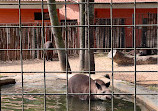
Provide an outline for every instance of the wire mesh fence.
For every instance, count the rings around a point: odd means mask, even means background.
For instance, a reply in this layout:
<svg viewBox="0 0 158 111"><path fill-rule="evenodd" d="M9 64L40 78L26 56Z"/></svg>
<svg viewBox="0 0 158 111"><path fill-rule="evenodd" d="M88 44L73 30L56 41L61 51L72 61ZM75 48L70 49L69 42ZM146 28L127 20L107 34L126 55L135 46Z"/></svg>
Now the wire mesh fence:
<svg viewBox="0 0 158 111"><path fill-rule="evenodd" d="M151 13L137 13L137 5L141 11L139 2L135 0L128 3L124 1L119 2L111 0L107 2L103 0L98 1L88 0L83 0L83 2L75 0L60 0L52 3L48 3L54 0L39 0L35 1L31 0L11 0L0 3L0 5L13 5L18 6L18 23L7 24L0 24L0 59L4 65L7 61L20 60L20 62L16 64L20 64L15 70L7 70L0 71L1 74L14 73L19 74L20 82L20 91L16 92L16 86L13 92L4 92L2 88L1 97L1 110L9 110L11 108L4 109L3 102L4 101L3 96L7 95L11 97L12 105L16 104L19 110L29 110L27 104L33 104L33 108L38 110L44 110L44 111L53 109L62 110L66 110L68 111L73 109L71 105L72 103L78 111L83 106L83 110L95 110L99 104L103 104L100 101L95 103L89 98L93 95L111 95L112 99L106 104L109 108L104 107L96 110L118 110L120 105L116 106L117 101L113 96L120 95L132 96L134 104L131 108L134 111L139 111L137 104L137 96L142 95L152 95L156 98L158 93L142 93L137 89L140 77L137 75L142 72L157 76L158 71L153 69L149 70L141 70L139 66L137 66L138 60L137 54L139 50L143 50L143 54L147 55L149 49L150 54L157 54L157 27L158 25L157 8L152 9ZM89 93L68 93L68 87L69 73L84 73L82 72L88 73L89 79ZM101 74L102 73L109 73L111 76L111 93L107 94L97 94L91 92L91 73ZM115 51L116 49L123 52L123 51L128 52L132 51L133 56L131 69L124 70L120 69L115 69ZM84 71L78 69L69 70L68 63L70 55L75 55L80 56L78 52L83 51L87 52L88 60L88 69ZM58 51L65 51L65 65L66 63L65 71L60 71L61 69L48 68L51 63L46 62L45 53L48 51L53 51L53 58L55 57ZM96 53L100 53L111 52L111 59L109 67L102 65L108 69L91 70L92 64L91 65L92 52ZM40 6L41 19L39 23L23 23L23 6L36 5ZM62 9L60 13L61 23L59 26L48 24L49 17L45 13L45 6L54 5L62 5ZM117 93L115 91L115 77L123 78L128 81L128 80L133 74L131 84L133 82L132 93L123 93L125 92ZM26 78L39 78L38 81L42 81L42 91L38 91L38 84L33 84L28 88L34 87L35 91L28 92L25 88ZM56 40L52 31L53 27L62 31L62 37L64 40L64 47L60 48L55 45ZM79 106L73 104L74 100L69 98L69 95L89 95L88 104L88 108L85 102L82 104L78 102ZM80 9L75 9L80 5L85 5L85 24L80 26L80 20L72 16L75 15L75 11L78 11L78 17ZM122 17L115 17L118 13L114 7L116 7L115 5L121 6L123 5L127 7L130 6L129 10L133 13L130 18L127 18L128 13L124 12ZM49 77L56 73L64 73L65 82L57 81L52 83L56 85L51 86ZM85 48L80 48L79 28L84 26L85 30ZM29 58L35 63L36 58L41 60L39 65L37 60L37 66L32 66L35 70L31 68L27 68L28 64L26 63ZM49 92L49 89L57 89L61 87L56 84L64 84L64 91ZM44 47L45 41L52 41L54 47L47 49ZM91 21L91 7L94 7L94 11L95 19L93 20L94 24ZM104 12L100 12L101 9L95 7L104 6L109 10L101 10ZM20 98L20 104L14 103L15 98ZM41 76L31 76L26 74L33 74L37 73ZM75 61L79 69L79 61ZM157 63L157 59L153 59L156 60L155 66L151 67L156 67ZM38 98L41 102L36 101L35 98ZM30 102L31 98L36 104ZM145 1L140 3L146 5ZM59 61L61 59L58 52ZM128 73L130 75L124 75L124 73ZM58 106L60 102L64 104ZM34 95L33 99L30 95ZM49 100L53 100L54 104ZM54 63L59 65L58 62ZM35 17L36 20L39 17ZM94 44L91 44L93 40ZM40 104L40 109L38 107ZM108 17L105 15L108 14ZM70 6L74 5L74 7ZM98 62L100 62L98 58Z"/></svg>

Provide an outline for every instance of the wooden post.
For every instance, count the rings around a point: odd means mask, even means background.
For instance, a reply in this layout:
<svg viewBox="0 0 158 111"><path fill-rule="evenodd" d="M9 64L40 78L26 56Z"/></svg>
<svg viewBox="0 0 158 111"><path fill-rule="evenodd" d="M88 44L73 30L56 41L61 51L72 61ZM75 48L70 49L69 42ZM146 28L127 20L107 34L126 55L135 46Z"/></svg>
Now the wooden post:
<svg viewBox="0 0 158 111"><path fill-rule="evenodd" d="M80 44L80 48L85 48L85 27L79 27L79 32ZM80 14L79 12L80 16L80 23L78 24L83 25L85 25L85 4L80 4ZM85 57L85 50L80 50L80 56L79 54L80 58L80 71L84 71ZM81 2L85 2L85 0L80 0Z"/></svg>
<svg viewBox="0 0 158 111"><path fill-rule="evenodd" d="M32 49L35 49L35 38L36 34L35 33L35 29L33 28L32 34L33 32L32 36L33 34L32 39ZM32 59L35 59L35 50L32 50Z"/></svg>
<svg viewBox="0 0 158 111"><path fill-rule="evenodd" d="M94 50L91 49L91 50L88 51L87 49L85 52L85 68L84 66L85 71L89 71L89 70L94 72L91 72L91 74L95 74L95 67L94 54ZM86 32L85 30L86 33L85 40L85 48L94 48L94 29L93 27L89 27L89 39L88 36L88 28L86 28ZM94 24L94 4L89 4L89 11L88 9L89 13L89 17L90 18L85 19L87 20L86 22L88 25L88 19L89 19L89 24L92 25ZM89 2L94 2L94 0L89 0Z"/></svg>

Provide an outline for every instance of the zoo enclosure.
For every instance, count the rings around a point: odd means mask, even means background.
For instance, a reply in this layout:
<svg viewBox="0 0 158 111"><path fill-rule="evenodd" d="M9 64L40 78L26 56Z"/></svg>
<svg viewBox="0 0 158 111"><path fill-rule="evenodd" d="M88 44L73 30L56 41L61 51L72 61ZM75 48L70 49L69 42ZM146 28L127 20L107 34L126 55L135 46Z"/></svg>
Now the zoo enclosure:
<svg viewBox="0 0 158 111"><path fill-rule="evenodd" d="M0 31L4 32L2 31L4 30L8 32L6 33L1 33L2 35L0 39L3 40L5 40L5 42L1 42L1 58L4 53L5 53L5 57L9 56L6 54L10 52L7 51L16 52L11 54L12 57L15 53L16 54L20 56L21 64L22 67L23 65L23 59L28 59L24 57L25 51L27 51L28 50L29 55L33 55L34 56L33 59L36 56L40 58L42 54L41 52L45 51L44 50L41 46L41 39L44 39L45 35L43 32L45 31L44 27L46 27L42 24L39 24L40 28L38 28L38 25L36 26L33 25L33 32L29 32L29 26L24 30L18 30L21 29L23 25L22 25L20 21L18 25L16 28L13 26L4 26L7 27L1 26L2 30ZM136 20L135 22L136 12L135 14L136 6L136 2L137 1L133 2L134 6L133 25L129 25L130 28L131 26L134 30L133 31L133 48L129 48L132 49L136 52L136 32L137 28L142 27L146 27L150 26L151 27L156 27L157 25L157 21L156 24L142 25L136 26ZM114 36L112 29L115 28L112 21L113 21L112 11L113 7L113 3L112 0L110 4L109 2L110 8L110 21L108 20L106 20L110 22L110 25L108 24L96 24L96 27L101 26L101 27L105 26L105 27L111 27L107 29L111 33L107 36L110 38L108 38L111 44L115 44L115 42L113 38L113 34ZM114 46L109 44L108 44L106 48L104 45L105 39L103 43L100 42L103 40L97 39L96 37L97 44L101 49L105 47L105 50L110 48L113 52ZM135 77L135 90L133 95L134 95L135 102L134 107L135 110L133 111L136 111L136 98L137 94L136 89L136 55L135 57L135 65L134 63L135 71L134 69ZM124 49L122 41L124 40L120 39L122 40L119 39L117 44L120 44L118 48L120 48ZM35 40L34 39L36 38L29 39L31 33L34 34L41 33L37 35L39 36L32 36L40 39ZM44 82L45 86L44 88L46 91L45 71L46 70L43 71L44 75ZM88 7L90 3L89 0L86 2L82 4L84 4ZM151 34L151 32L149 30L150 34L146 34L146 32L144 32L144 36L150 36ZM22 79L22 83L23 85L23 69L21 69ZM112 77L114 72L113 69L113 60L112 62L112 69L111 74L112 72ZM44 108L46 111L46 100L45 98L44 104ZM24 101L22 101L22 110L24 110ZM154 29L154 34L157 35L157 31L158 30ZM8 45L12 42L11 41L15 44L10 48L12 46ZM65 28L69 27L66 24L67 23L65 19L65 27ZM42 94L40 95L43 95L46 99L46 92ZM29 38L23 38L23 34L27 36ZM152 48L154 47L156 49L155 43L154 41ZM22 92L23 93L19 94L23 96L28 94L24 94L23 91ZM17 36L15 38L9 37L13 34L13 36ZM20 0L19 1L19 13L20 11ZM49 94L52 95L61 95L58 93L56 94ZM104 39L105 33L104 36L98 38ZM112 88L113 86L113 81L114 83L113 78L112 79ZM87 25L89 26L83 26L86 27L90 27L90 24ZM67 34L65 34L65 39L67 38ZM89 47L88 50L94 50ZM114 93L112 90L112 98L114 94ZM13 29L11 30L9 31L7 28L8 28ZM66 71L67 77L68 75L68 71ZM14 33L11 34L12 30L13 30ZM16 35L15 31L19 33ZM67 93L63 95L70 95ZM128 25L124 25L123 23L124 26L128 27ZM122 24L118 24L121 27ZM69 48L64 50L68 50L69 52ZM15 43L16 40L19 42ZM2 43L6 43L4 44L2 46ZM113 100L112 102L112 106L113 106ZM90 103L89 101L89 107L90 105L91 101ZM98 30L102 30L100 29L95 29ZM37 50L33 49L36 48L37 48ZM6 60L7 60L7 58L3 59ZM22 90L23 90L23 86L22 85ZM146 37L146 39L148 38L150 37ZM75 51L75 47L73 47L74 49ZM113 107L112 108L112 110L114 110ZM87 13L89 13L88 10ZM122 27L121 30L123 30ZM65 31L65 33L66 33L66 29ZM51 33L49 32L48 32L49 34ZM11 40L14 39L16 39L15 40ZM149 45L148 45L149 47L151 46ZM91 95L90 92L89 95ZM20 17L20 12L19 15ZM119 32L121 31L116 31ZM155 35L154 38L155 40ZM45 64L45 59L44 62ZM44 68L45 70L45 65ZM6 95L8 94L3 94ZM42 28L42 32L41 30ZM6 39L7 37L7 41ZM19 40L20 38L20 42Z"/></svg>

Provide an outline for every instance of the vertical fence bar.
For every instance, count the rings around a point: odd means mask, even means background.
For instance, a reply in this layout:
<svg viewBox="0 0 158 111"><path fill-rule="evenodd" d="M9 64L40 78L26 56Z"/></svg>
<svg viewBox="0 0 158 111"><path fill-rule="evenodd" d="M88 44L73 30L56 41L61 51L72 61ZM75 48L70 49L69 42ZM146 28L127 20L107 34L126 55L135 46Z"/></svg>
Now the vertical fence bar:
<svg viewBox="0 0 158 111"><path fill-rule="evenodd" d="M68 40L67 39L68 35L67 37L67 2L66 4L67 0L65 0L65 5L64 3L65 9L65 25L64 30L65 28L64 32L65 30L65 46L66 60L66 78L67 86L66 97L66 101L67 105L66 103L67 107L66 105L67 111L69 111L69 108L68 101L69 103L68 98L69 94L68 93L68 53L67 46L68 48L67 44Z"/></svg>
<svg viewBox="0 0 158 111"><path fill-rule="evenodd" d="M0 107L0 111L2 110L2 99L1 90L1 86L0 89L0 103L1 101Z"/></svg>
<svg viewBox="0 0 158 111"><path fill-rule="evenodd" d="M133 23L133 32L134 36L133 34L134 38L133 36L134 40L134 71L135 75L134 78L135 76L134 85L135 89L134 96L134 111L136 111L136 93L137 95L136 88L136 79L137 81L136 76L136 0L134 0L134 15L133 19L134 17L133 21L134 25Z"/></svg>
<svg viewBox="0 0 158 111"><path fill-rule="evenodd" d="M114 93L114 79L113 81L114 77L114 76L113 72L114 74L113 69L114 71L113 65L114 67L113 61L114 63L113 58L113 1L111 0L110 5L110 20L111 24L110 22L111 26L110 24L111 28L110 26L111 30L111 46L112 60L112 101L111 99L112 105L111 103L112 107L112 111L114 110L113 104L114 102L114 97L113 99Z"/></svg>
<svg viewBox="0 0 158 111"><path fill-rule="evenodd" d="M87 33L88 43L88 60L89 64L88 62L89 67L88 65L89 80L89 111L91 111L91 97L90 99L91 95L91 64L90 59L91 61L90 56L91 58L90 53L90 51L94 49L91 49L90 44L90 34L89 36L90 30L89 32L90 26L90 9L89 11L90 5L89 0L87 0L87 9L86 7L87 11L86 9L87 12L86 17L87 21L86 19L87 23L87 31L86 35ZM93 4L93 3L92 2L92 4Z"/></svg>
<svg viewBox="0 0 158 111"><path fill-rule="evenodd" d="M9 28L6 29L7 35L7 41L6 46L7 44L6 48L9 49L9 45L8 47L9 43L9 39L8 41L9 37ZM7 49L7 56L6 60L10 60L9 55L9 51ZM6 24L6 26L7 26L7 25Z"/></svg>
<svg viewBox="0 0 158 111"><path fill-rule="evenodd" d="M43 53L43 60L44 66L44 70L43 75L44 73L43 77L44 75L44 111L46 111L46 80L45 67L45 50L44 45L45 41L44 36L44 27L45 29L44 24L44 7L43 0L42 1L41 7L42 19L42 39Z"/></svg>
<svg viewBox="0 0 158 111"><path fill-rule="evenodd" d="M21 72L22 86L22 111L24 111L24 90L23 85L24 87L23 80L23 51L22 47L23 49L22 44L22 40L21 27L21 0L18 1L19 9L19 30L20 44L20 56L21 68Z"/></svg>
<svg viewBox="0 0 158 111"><path fill-rule="evenodd" d="M156 41L157 45L156 43L157 47L157 50L158 50L158 27L157 30L157 43ZM157 28L158 26L158 7L157 9ZM157 59L157 65L158 63L158 57ZM157 51L157 55L158 55L158 51Z"/></svg>
<svg viewBox="0 0 158 111"><path fill-rule="evenodd" d="M0 88L0 103L1 101L0 106L0 111L2 110L2 98L1 89L1 85Z"/></svg>

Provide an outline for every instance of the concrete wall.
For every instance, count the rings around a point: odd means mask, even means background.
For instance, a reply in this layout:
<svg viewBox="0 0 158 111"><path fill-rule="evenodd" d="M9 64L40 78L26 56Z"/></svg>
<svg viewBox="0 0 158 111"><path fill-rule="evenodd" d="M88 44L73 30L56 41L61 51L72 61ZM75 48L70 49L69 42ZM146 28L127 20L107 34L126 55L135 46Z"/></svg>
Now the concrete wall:
<svg viewBox="0 0 158 111"><path fill-rule="evenodd" d="M10 24L19 23L19 9L0 9L0 22L1 24L5 24L10 23ZM21 9L21 22L24 23L37 23L42 21L40 20L34 20L34 13L37 12L41 12L41 9ZM48 10L46 9L44 9L44 12L48 12ZM49 20L45 20L45 22L49 22ZM59 16L59 9L57 9L58 13ZM60 16L59 17L60 19Z"/></svg>

